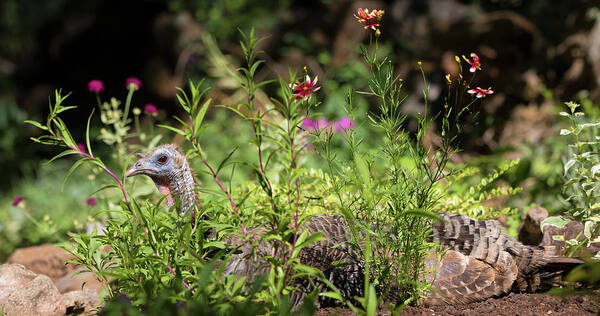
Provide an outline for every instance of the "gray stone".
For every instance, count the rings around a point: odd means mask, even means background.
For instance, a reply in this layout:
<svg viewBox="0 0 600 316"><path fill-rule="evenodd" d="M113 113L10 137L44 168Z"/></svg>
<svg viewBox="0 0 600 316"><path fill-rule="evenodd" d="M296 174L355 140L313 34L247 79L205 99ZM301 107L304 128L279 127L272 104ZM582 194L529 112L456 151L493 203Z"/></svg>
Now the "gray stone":
<svg viewBox="0 0 600 316"><path fill-rule="evenodd" d="M94 309L98 306L99 299L97 294L91 289L85 289L83 290L71 291L64 294L67 315L90 315L94 313Z"/></svg>
<svg viewBox="0 0 600 316"><path fill-rule="evenodd" d="M4 315L35 316L44 316L65 315L66 309L66 304L65 299L60 293L50 278L45 275L37 275L19 264L5 264L0 266L0 309L3 309Z"/></svg>

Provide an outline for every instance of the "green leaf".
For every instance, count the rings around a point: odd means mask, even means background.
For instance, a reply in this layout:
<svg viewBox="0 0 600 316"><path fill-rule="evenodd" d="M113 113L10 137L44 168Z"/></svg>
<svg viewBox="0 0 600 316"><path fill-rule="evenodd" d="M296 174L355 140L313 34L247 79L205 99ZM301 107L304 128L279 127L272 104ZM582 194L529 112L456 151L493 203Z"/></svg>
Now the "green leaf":
<svg viewBox="0 0 600 316"><path fill-rule="evenodd" d="M24 123L30 124L43 130L47 130L49 129L45 126L41 125L42 124L36 121L30 120L25 120Z"/></svg>
<svg viewBox="0 0 600 316"><path fill-rule="evenodd" d="M323 296L335 299L336 300L343 302L343 298L339 293L333 292L323 292L318 294L321 296Z"/></svg>
<svg viewBox="0 0 600 316"><path fill-rule="evenodd" d="M594 175L595 177L596 173L600 172L600 164L599 164L592 166L590 170L592 174L593 177Z"/></svg>
<svg viewBox="0 0 600 316"><path fill-rule="evenodd" d="M365 160L360 154L356 153L354 157L355 164L358 172L359 179L360 179L362 183L368 187L370 187L371 181L369 169L367 164Z"/></svg>
<svg viewBox="0 0 600 316"><path fill-rule="evenodd" d="M572 220L568 219L561 216L551 216L553 217L549 217L542 221L541 225L540 223L541 230L543 233L545 225L546 226L553 226L555 227L562 228L568 223Z"/></svg>
<svg viewBox="0 0 600 316"><path fill-rule="evenodd" d="M572 159L568 161L567 161L564 166L564 175L566 176L568 172L568 171L577 161L576 159Z"/></svg>
<svg viewBox="0 0 600 316"><path fill-rule="evenodd" d="M64 177L61 187L61 191L64 191L64 187L68 179L73 172L80 166L87 161L92 160L92 159L85 157L76 161L67 172Z"/></svg>
<svg viewBox="0 0 600 316"><path fill-rule="evenodd" d="M58 159L71 154L77 154L78 152L74 150L70 149L68 149L58 154L49 160L46 164L49 164Z"/></svg>
<svg viewBox="0 0 600 316"><path fill-rule="evenodd" d="M186 134L185 132L181 130L167 125L159 124L156 126L161 127L170 130L176 133L181 135L186 136Z"/></svg>
<svg viewBox="0 0 600 316"><path fill-rule="evenodd" d="M301 249L313 243L321 240L325 240L325 239L322 232L318 232L306 237L308 232L308 231L305 230L300 236L297 241L296 244L294 251L292 255L292 258L296 257Z"/></svg>
<svg viewBox="0 0 600 316"><path fill-rule="evenodd" d="M566 243L571 246L574 246L578 244L580 242L576 239L568 239L570 240L566 240Z"/></svg>
<svg viewBox="0 0 600 316"><path fill-rule="evenodd" d="M239 146L236 146L226 157L226 158L222 160L218 167L217 166L216 173L218 176L219 172L226 163L237 150L238 150Z"/></svg>
<svg viewBox="0 0 600 316"><path fill-rule="evenodd" d="M88 152L90 156L94 157L94 156L91 149L89 133L90 129L90 122L93 115L95 109L92 109L92 111L89 117L88 118L86 129L86 145Z"/></svg>
<svg viewBox="0 0 600 316"><path fill-rule="evenodd" d="M410 215L415 216L430 218L436 221L444 221L444 219L435 213L421 209L417 209L413 210L409 210L405 212L406 215Z"/></svg>
<svg viewBox="0 0 600 316"><path fill-rule="evenodd" d="M77 106L67 106L65 107L60 107L60 109L58 109L55 113L55 115L60 114L62 112L72 109L77 108Z"/></svg>
<svg viewBox="0 0 600 316"><path fill-rule="evenodd" d="M184 121L178 117L177 116L173 116L174 120L175 119L183 126L187 129L190 129L190 125L189 125Z"/></svg>
<svg viewBox="0 0 600 316"><path fill-rule="evenodd" d="M376 293L373 284L370 284L369 289L367 300L366 313L367 316L375 316L376 314L377 306L377 304L378 306Z"/></svg>
<svg viewBox="0 0 600 316"><path fill-rule="evenodd" d="M244 119L248 119L248 117L244 114L238 110L230 106L222 105L217 105L217 107L222 107L227 109L230 110L238 115Z"/></svg>
<svg viewBox="0 0 600 316"><path fill-rule="evenodd" d="M600 224L600 218L596 217L592 217L592 219L596 218L596 221L589 220L585 222L584 229L584 235L587 239L591 241L593 236L592 235L592 229L598 224Z"/></svg>
<svg viewBox="0 0 600 316"><path fill-rule="evenodd" d="M195 131L197 131L199 129L202 122L210 104L212 100L213 99L208 99L202 106L197 115L195 119L194 130Z"/></svg>

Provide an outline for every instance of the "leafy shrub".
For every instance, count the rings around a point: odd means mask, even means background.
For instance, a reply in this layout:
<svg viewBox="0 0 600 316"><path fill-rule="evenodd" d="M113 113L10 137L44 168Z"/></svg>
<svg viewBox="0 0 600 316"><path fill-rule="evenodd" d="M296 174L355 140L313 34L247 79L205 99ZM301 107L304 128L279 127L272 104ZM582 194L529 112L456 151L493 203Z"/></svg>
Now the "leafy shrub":
<svg viewBox="0 0 600 316"><path fill-rule="evenodd" d="M424 89L425 112L417 116L418 128L414 135L404 129L406 115L399 110L404 98L401 79L397 77L390 58L379 56L376 39L374 48L361 48L370 71L369 91L359 92L378 105L378 112L365 115L357 110L353 101L355 91L348 91L346 105L347 119L323 127L312 114L317 105L317 78L311 78L306 67L300 80L290 71L288 81L280 77L270 104L256 104L256 92L274 81L255 81L255 74L262 64L256 48L260 42L251 31L243 36L241 44L246 64L230 74L239 82L247 97L243 104L212 106L203 81L189 83L189 91L180 88L177 100L186 116L174 118L180 123L177 127L165 124L159 126L185 139L185 154L191 164L203 166L204 179L209 179L214 185L202 190L201 208L182 216L176 212L164 212L163 198L154 203L146 199L152 192L148 180L131 187L124 182L124 172L116 173L92 151L90 129L93 112L88 121L84 144L78 144L59 114L76 107L63 105L68 96L56 91L46 123L27 121L47 133L32 140L42 144L66 147L55 159L70 155L79 156L67 176L84 163L107 175L117 184L104 185L95 193L106 201L106 226L97 234L73 234L73 243L64 247L76 257L75 262L86 267L107 283L105 291L109 299L125 292L135 308L177 308L176 302L185 302L191 311L197 307L214 314L235 314L243 308L249 313L288 314L297 291L304 291L306 296L302 310L310 311L318 294L342 301L356 312L372 315L391 292L402 306L417 303L431 287L422 277L427 273L424 261L436 244L427 241L431 234L431 221L437 219L450 190L439 183L450 176L459 179L462 169L448 164L461 131L460 120L473 110L476 100L494 92L490 89L471 89L461 73L453 81L448 74L447 80L453 88L439 117L428 114L428 89ZM312 214L342 214L353 236L348 243L360 257L364 271L364 286L358 297L344 297L320 270L302 263L299 254L303 248L323 239L322 233L308 234L302 225ZM144 128L139 120L140 110L132 109L133 119L129 116L133 94L142 85L134 77L127 80L128 94L123 109L118 99L98 103L103 126L97 139L112 147L111 158L123 169L133 161L132 151L152 148L163 137L151 127ZM207 112L216 108L224 108L241 118L249 127L254 159L235 161L237 146L217 162L204 149ZM253 254L269 265L263 276L250 280L223 272L235 253L229 243L232 239L251 246L270 245L272 253L259 253L254 246ZM361 114L383 135L375 148L365 148L353 125ZM328 172L306 168L304 156L313 144L326 158ZM222 181L224 170L231 171L230 180L241 167L254 174L254 182L236 187ZM517 191L498 189L477 197L473 192L458 197L461 205L479 205L488 198ZM425 145L425 137L437 117L441 122L441 144L435 147ZM332 143L340 134L348 148L350 160L337 159ZM476 54L470 59L463 57L471 66L471 84L480 65ZM515 163L482 180L481 190ZM114 301L106 309L117 312L129 308ZM427 88L426 75L418 64ZM326 288L313 286L316 280ZM300 290L302 282L312 284ZM179 200L172 208L180 208ZM496 214L486 209L486 215Z"/></svg>
<svg viewBox="0 0 600 316"><path fill-rule="evenodd" d="M448 212L468 215L473 218L484 219L491 219L516 212L516 208L506 207L501 210L496 210L494 207L486 206L485 202L501 196L510 196L515 195L521 192L522 188L504 187L490 188L493 183L510 169L519 164L520 160L516 159L502 165L486 176L480 177L475 184L470 181L466 181L469 177L478 179L481 172L479 168L475 167L467 167L458 171L452 176L446 177L444 185L445 189L448 193L443 199L439 212Z"/></svg>
<svg viewBox="0 0 600 316"><path fill-rule="evenodd" d="M565 182L563 186L563 191L569 205L564 214L570 215L576 220L584 224L584 228L579 237L566 241L569 256L575 254L578 249L593 242L600 242L600 186L597 181L600 174L600 131L598 122L589 122L583 112L576 110L581 106L574 102L566 102L569 112L561 112L560 115L568 118L571 124L570 128L561 130L559 134L571 138L573 142L569 144L567 157L564 163L564 172ZM550 217L542 222L542 228L547 225L562 227L571 220L561 217ZM552 238L564 240L564 236L557 235Z"/></svg>

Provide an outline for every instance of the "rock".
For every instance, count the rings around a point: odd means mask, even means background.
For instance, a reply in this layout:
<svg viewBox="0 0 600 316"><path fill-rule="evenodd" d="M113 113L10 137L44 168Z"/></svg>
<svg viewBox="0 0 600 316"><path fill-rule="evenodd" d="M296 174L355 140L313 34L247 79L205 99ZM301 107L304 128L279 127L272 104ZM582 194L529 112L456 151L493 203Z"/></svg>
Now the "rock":
<svg viewBox="0 0 600 316"><path fill-rule="evenodd" d="M523 222L519 227L518 232L518 240L527 245L531 245L538 246L542 241L543 236L540 225L542 221L548 217L548 211L542 207L533 207L528 210L525 218Z"/></svg>
<svg viewBox="0 0 600 316"><path fill-rule="evenodd" d="M37 274L43 274L48 276L54 280L56 280L66 275L76 269L78 267L73 264L67 264L66 260L75 258L63 249L57 247L51 244L46 244L44 245L18 249L9 257L6 263L19 264L23 265L28 269Z"/></svg>
<svg viewBox="0 0 600 316"><path fill-rule="evenodd" d="M99 296L103 288L103 283L97 279L97 278L93 273L85 271L87 269L84 267L79 267L78 269L71 272L61 278L55 282L55 284L60 292L65 293L72 291L82 290L82 289L91 291L97 296Z"/></svg>
<svg viewBox="0 0 600 316"><path fill-rule="evenodd" d="M544 228L543 237L540 246L555 246L557 250L557 255L565 255L565 249L566 241L553 240L553 236L558 235L564 235L564 240L574 239L584 230L584 225L576 221L572 220L563 227L561 228L553 226L547 225ZM584 254L584 256L593 255L599 251L600 251L600 242L596 242L587 247L586 246L579 248ZM584 238L582 233L577 240L583 240ZM581 256L581 253L576 253L575 256Z"/></svg>
<svg viewBox="0 0 600 316"><path fill-rule="evenodd" d="M0 309L4 311L4 315L37 316L65 315L66 309L66 300L60 293L50 278L45 275L38 275L27 269L22 265L18 264L4 264L0 266Z"/></svg>
<svg viewBox="0 0 600 316"><path fill-rule="evenodd" d="M99 299L97 294L93 290L89 289L83 289L85 290L71 291L64 294L66 309L66 314L69 315L88 315L93 314L93 310L98 306Z"/></svg>

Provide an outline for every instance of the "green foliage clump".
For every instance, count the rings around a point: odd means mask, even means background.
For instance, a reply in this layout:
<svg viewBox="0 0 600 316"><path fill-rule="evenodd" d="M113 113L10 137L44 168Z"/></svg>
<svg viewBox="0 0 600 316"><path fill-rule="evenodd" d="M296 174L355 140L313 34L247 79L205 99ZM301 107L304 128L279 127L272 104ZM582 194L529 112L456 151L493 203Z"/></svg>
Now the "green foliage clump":
<svg viewBox="0 0 600 316"><path fill-rule="evenodd" d="M571 138L573 142L569 144L567 157L564 163L564 174L565 182L563 186L563 192L569 205L565 213L584 225L584 229L577 238L566 240L569 255L575 254L582 246L589 245L593 242L600 242L600 185L598 181L600 177L600 134L599 123L586 120L585 113L577 110L581 106L574 102L566 102L569 112L561 112L560 115L569 119L571 127L560 130L560 135ZM560 217L551 217L542 222L542 226L549 225L562 227L571 220ZM556 239L564 241L564 236L552 236Z"/></svg>
<svg viewBox="0 0 600 316"><path fill-rule="evenodd" d="M303 123L313 117L313 111L319 104L309 78L297 82L295 72L289 72L289 80L279 79L268 104L257 104L256 93L275 81L256 81L255 74L263 63L256 48L260 41L252 32L243 35L241 44L246 64L231 73L247 96L243 103L230 105L213 105L203 81L189 83L189 90L179 89L177 100L185 115L176 117L179 126L157 125L184 140L185 155L192 165L202 166L201 175L212 184L202 184L201 207L183 216L171 210L180 207L179 201L165 212L164 197L154 202L145 198L154 192L147 180L132 186L124 181L124 172L116 173L98 156L93 154L90 130L93 112L88 120L84 148L80 147L59 114L76 107L63 105L67 97L57 90L46 123L26 121L47 134L32 139L38 143L66 148L52 160L71 155L79 157L67 174L67 178L77 167L87 164L99 174L104 173L114 181L93 193L104 200L105 224L101 231L89 234L74 234L65 248L75 256L74 262L85 267L106 283L107 311L118 313L131 308L112 300L125 292L135 310L162 308L226 315L239 313L288 314L299 291L306 297L300 310L310 313L318 296L325 296L346 304L357 313L372 315L390 294L399 306L389 305L395 311L408 304L417 304L432 287L426 280L425 257L435 252L436 244L429 242L432 221L440 219L435 213L443 210L453 191L440 183L452 175L455 182L474 171L448 165L460 131L460 122L479 98L462 101L468 85L460 76L455 96L449 97L443 113L435 117L428 113L428 87L423 91L425 110L417 116L418 128L414 134L405 129L406 115L400 110L403 102L402 82L389 58L378 56L377 44L372 52L363 47L363 55L370 70L369 91L347 92L345 109L352 123L361 115L383 136L366 149L354 126L342 127L338 135L332 127L305 129ZM343 215L352 237L347 243L360 258L364 272L364 286L356 297L345 297L319 270L300 261L300 250L324 238L320 232L309 235L302 225L313 215L323 213ZM134 89L130 86L123 110L119 100L98 103L103 126L97 139L112 148L111 156L123 171L133 160L132 152L151 148L163 137L150 126L149 133L139 122L139 110L128 119ZM233 147L225 156L204 150L207 139L205 120L209 112L222 107L246 123L250 142ZM514 161L482 180L479 186L483 193L469 192L458 196L456 211L480 205L489 198L515 193L516 189L484 189L512 166ZM251 257L242 259L267 263L262 277L257 275L250 280L225 271L229 262L236 259L238 248L251 250ZM326 158L327 171L311 169L306 166L310 138ZM441 144L436 149L426 145L425 138L437 117L442 121ZM361 114L354 102L354 93L359 93L378 105L377 113ZM234 186L235 172L241 169L254 176L252 182ZM337 156L332 142L340 134L350 152L346 155ZM238 147L250 147L255 155L248 159L239 159ZM294 88L293 83L305 86L310 93L303 95ZM267 253L256 250L266 245L273 251ZM426 87L425 73L418 64ZM227 170L229 183L222 181ZM302 77L310 78L306 67ZM496 214L490 208L485 215Z"/></svg>
<svg viewBox="0 0 600 316"><path fill-rule="evenodd" d="M490 187L494 182L509 170L519 164L520 160L516 159L502 165L486 176L481 177L474 186L467 178L479 178L480 169L476 167L468 167L461 170L458 170L456 174L446 177L444 184L444 189L447 193L440 206L439 212L448 212L467 215L474 218L481 219L490 219L497 218L501 216L515 213L517 209L510 207L505 207L499 211L494 207L485 205L487 201L504 196L510 196L518 194L523 190L519 187L515 188L511 187Z"/></svg>

